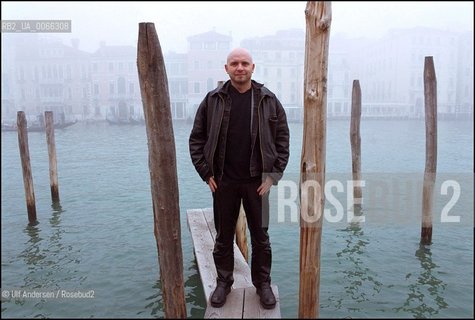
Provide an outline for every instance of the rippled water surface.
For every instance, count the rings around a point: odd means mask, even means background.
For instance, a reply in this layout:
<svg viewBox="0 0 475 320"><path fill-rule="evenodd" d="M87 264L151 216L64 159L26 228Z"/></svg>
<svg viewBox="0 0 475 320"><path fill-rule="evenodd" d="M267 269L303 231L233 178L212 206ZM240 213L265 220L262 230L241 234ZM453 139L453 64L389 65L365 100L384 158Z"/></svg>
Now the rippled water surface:
<svg viewBox="0 0 475 320"><path fill-rule="evenodd" d="M154 238L146 132L143 126L118 127L105 123L79 124L55 132L58 168L60 203L52 204L50 196L47 147L45 133L30 133L28 137L39 225L30 226L28 222L17 136L16 132L2 132L1 197L2 317L104 317L131 318L164 316L156 243ZM324 221L322 241L320 301L320 317L450 317L473 318L473 121L439 121L438 138L438 179L435 193L433 243L429 246L419 246L421 190L416 183L402 184L393 182L410 177L419 177L425 168L425 130L423 121L363 121L361 126L363 178L368 179L364 192L363 212L367 220L363 223L349 223L346 218L346 182L340 178L352 171L349 138L349 122L330 120L327 124L326 180L343 181L344 190L333 189L333 195L343 206L344 218L331 223L331 216ZM176 122L174 126L180 194L181 224L185 287L188 317L203 318L206 305L186 221L186 209L211 207L210 192L192 167L188 152L189 124ZM273 253L272 281L279 287L282 316L296 318L298 313L299 261L299 226L288 211L282 220L273 212L270 230ZM302 125L293 123L291 127L291 156L285 180L297 183L302 143ZM35 290L45 293L81 292L81 298L18 298L16 293ZM441 223L444 208L449 210L446 216L460 216L460 223ZM337 202L327 198L326 206L330 215L338 212ZM453 206L447 207L457 185L461 194ZM389 183L372 189L372 180L384 180ZM444 180L449 184L447 195L442 194ZM274 197L279 192L274 188L271 192Z"/></svg>

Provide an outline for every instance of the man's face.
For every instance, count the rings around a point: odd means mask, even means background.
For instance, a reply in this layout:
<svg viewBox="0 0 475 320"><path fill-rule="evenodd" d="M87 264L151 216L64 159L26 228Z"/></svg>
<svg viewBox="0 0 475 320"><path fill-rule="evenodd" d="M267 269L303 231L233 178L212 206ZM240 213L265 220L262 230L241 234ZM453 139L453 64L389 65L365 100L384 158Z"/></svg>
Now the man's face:
<svg viewBox="0 0 475 320"><path fill-rule="evenodd" d="M238 52L229 56L225 69L229 76L232 81L238 84L244 84L249 82L251 78L255 66L252 62L251 57L247 54L243 52Z"/></svg>

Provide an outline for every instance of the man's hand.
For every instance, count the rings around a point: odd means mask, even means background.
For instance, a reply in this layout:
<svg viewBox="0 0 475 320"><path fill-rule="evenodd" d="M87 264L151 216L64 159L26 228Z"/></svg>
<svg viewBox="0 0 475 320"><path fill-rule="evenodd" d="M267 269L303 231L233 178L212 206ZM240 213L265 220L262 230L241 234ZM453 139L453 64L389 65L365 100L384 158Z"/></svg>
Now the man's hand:
<svg viewBox="0 0 475 320"><path fill-rule="evenodd" d="M208 179L208 183L210 190L214 193L217 189L217 185L215 181L213 176Z"/></svg>
<svg viewBox="0 0 475 320"><path fill-rule="evenodd" d="M265 181L258 187L257 191L260 196L262 196L268 192L269 192L270 188L272 187L273 181L271 177L267 176Z"/></svg>

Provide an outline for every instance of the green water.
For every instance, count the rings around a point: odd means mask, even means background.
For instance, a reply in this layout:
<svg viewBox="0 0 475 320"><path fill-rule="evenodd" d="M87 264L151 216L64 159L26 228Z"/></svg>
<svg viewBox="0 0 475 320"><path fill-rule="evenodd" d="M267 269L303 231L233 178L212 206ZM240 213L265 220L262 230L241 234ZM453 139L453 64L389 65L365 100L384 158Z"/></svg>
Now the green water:
<svg viewBox="0 0 475 320"><path fill-rule="evenodd" d="M2 132L2 218L2 317L143 318L164 316L157 252L154 235L146 134L143 126L117 127L103 123L79 124L55 132L59 178L60 205L51 206L46 139L43 133L29 133L29 145L39 225L28 226L26 207L16 132ZM363 205L367 222L356 224L347 223L346 182L342 192L332 191L343 207L343 219L337 222L324 221L322 240L320 302L320 316L331 318L389 317L394 318L473 318L473 122L440 122L438 136L438 167L439 179L436 186L433 245L419 247L420 228L419 191L416 186L396 188L394 182L385 189L372 189L371 179L384 178L391 182L422 174L425 162L425 140L424 123L420 121L363 121L361 129L362 143L362 170L368 180L365 189L367 203ZM186 209L211 207L209 190L194 170L188 155L188 137L191 127L184 123L174 123L180 193L181 227L187 316L193 318L203 318L206 305L186 223ZM282 317L296 318L298 314L299 264L299 224L292 221L290 211L280 221L274 210L270 227L273 256L272 281L279 289ZM341 176L351 172L351 155L349 141L349 124L344 121L328 121L327 128L326 168L328 180L345 181ZM302 124L291 124L291 156L285 179L290 183L298 183L302 128ZM460 196L447 216L460 216L459 223L442 223L439 217L455 191L449 188L447 195L442 195L441 186L446 180L455 180L460 186ZM19 292L36 291L48 294L81 292L81 298L56 297L36 298L13 297ZM327 199L328 213L335 214L338 208ZM279 191L275 188L271 192L275 198Z"/></svg>

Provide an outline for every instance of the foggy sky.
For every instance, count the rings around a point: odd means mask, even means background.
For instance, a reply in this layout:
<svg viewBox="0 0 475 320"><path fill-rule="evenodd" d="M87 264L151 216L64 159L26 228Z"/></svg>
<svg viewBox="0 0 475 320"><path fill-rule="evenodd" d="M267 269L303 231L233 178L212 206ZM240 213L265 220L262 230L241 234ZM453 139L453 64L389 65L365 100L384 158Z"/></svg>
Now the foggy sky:
<svg viewBox="0 0 475 320"><path fill-rule="evenodd" d="M239 46L241 39L274 34L278 30L293 28L305 29L305 17L304 13L306 2L173 2L160 1L148 2L33 2L1 1L1 20L71 20L72 32L67 34L44 34L62 39L64 44L70 45L71 38L80 38L79 48L85 51L92 52L98 49L100 41L105 41L109 45L137 45L138 22L153 22L157 31L163 52L173 51L185 53L187 49L187 36L209 31L215 28L216 32L233 36L233 47ZM433 27L444 30L473 31L474 19L474 2L467 2L341 2L332 2L332 13L331 34L343 33L350 37L362 37L379 38L392 28L409 28L417 26Z"/></svg>

